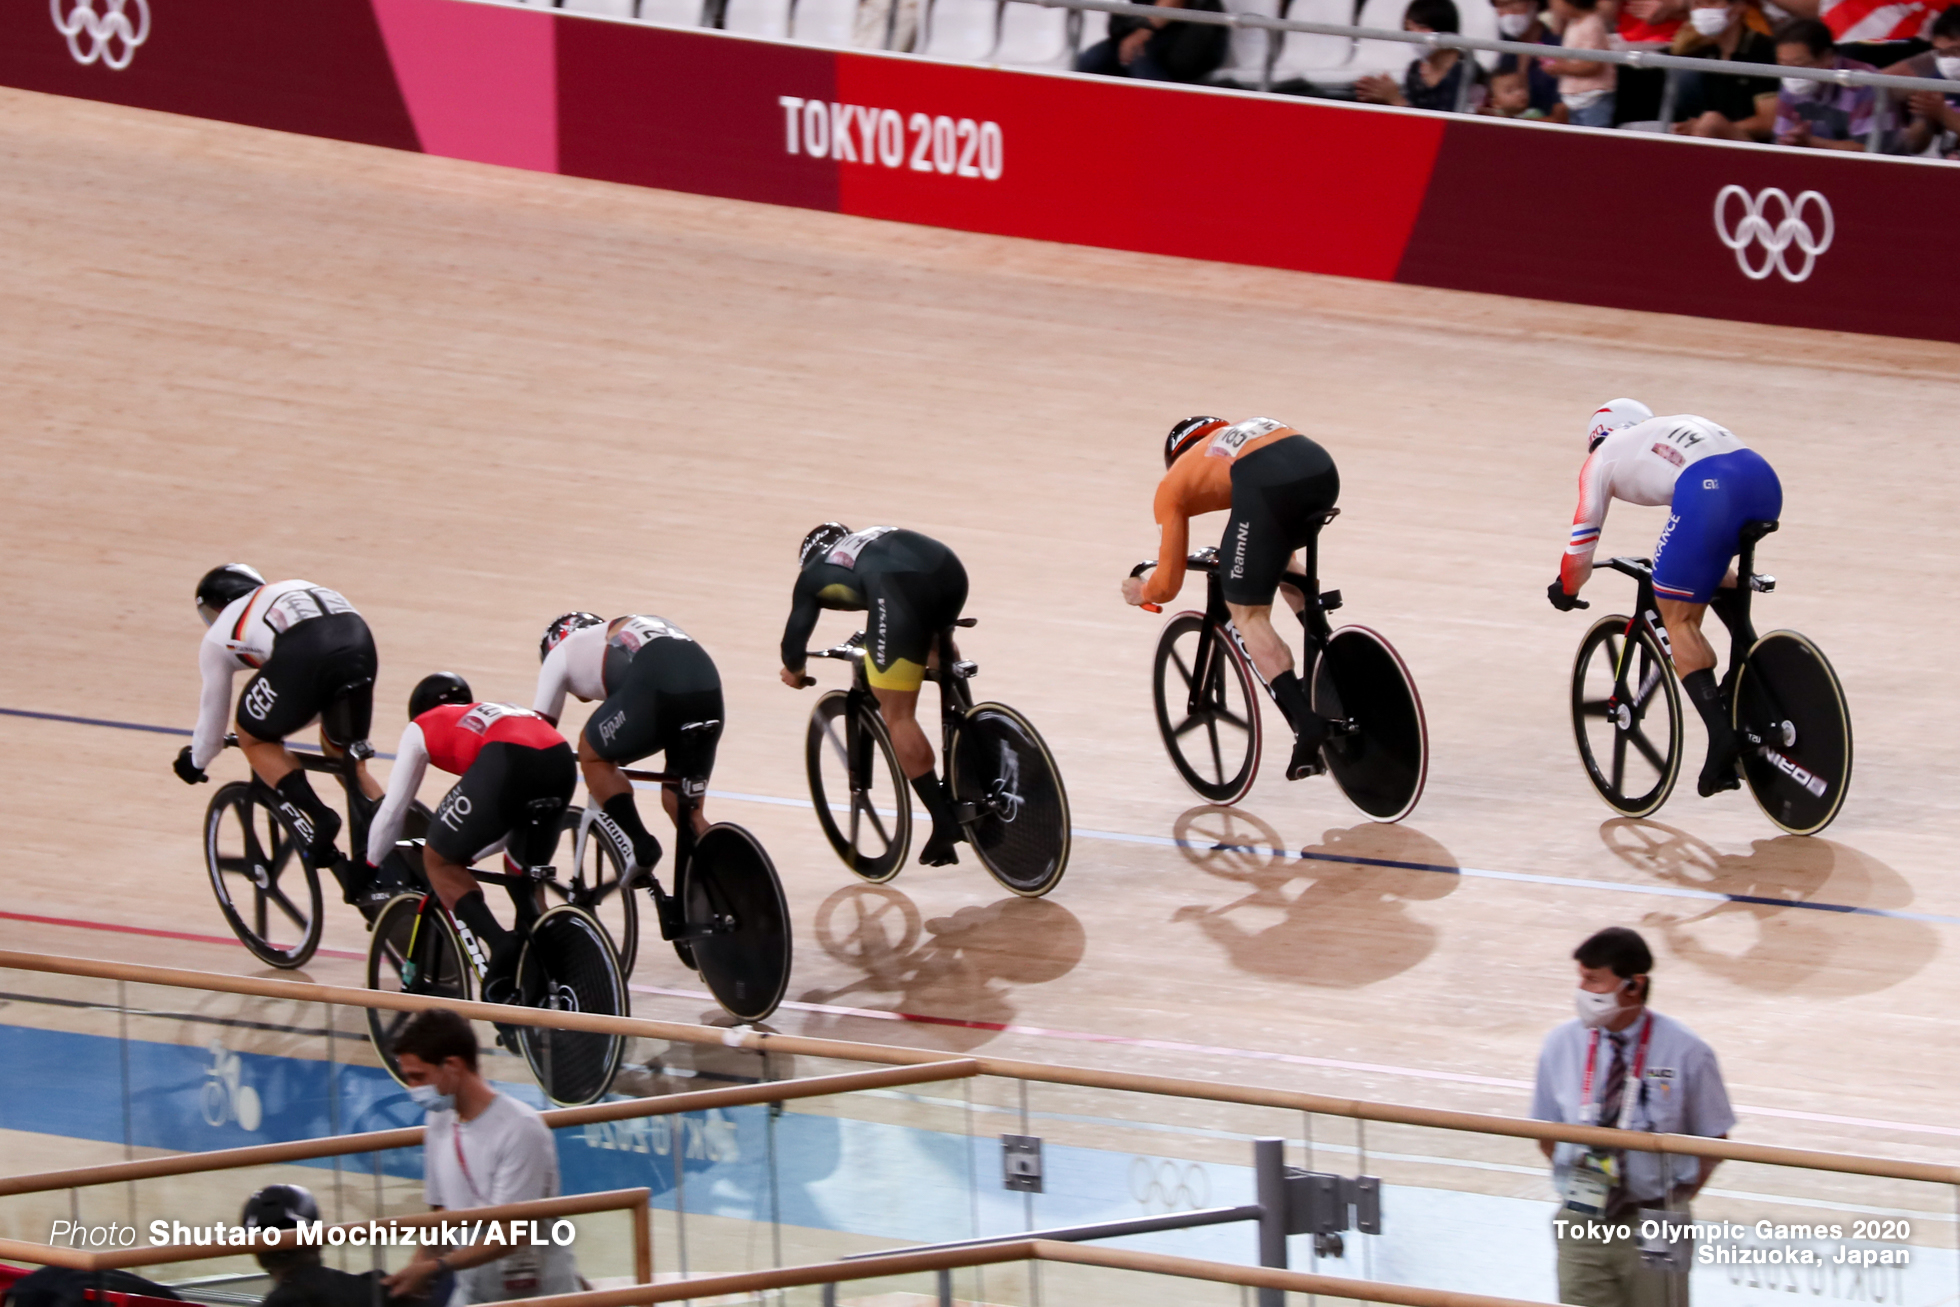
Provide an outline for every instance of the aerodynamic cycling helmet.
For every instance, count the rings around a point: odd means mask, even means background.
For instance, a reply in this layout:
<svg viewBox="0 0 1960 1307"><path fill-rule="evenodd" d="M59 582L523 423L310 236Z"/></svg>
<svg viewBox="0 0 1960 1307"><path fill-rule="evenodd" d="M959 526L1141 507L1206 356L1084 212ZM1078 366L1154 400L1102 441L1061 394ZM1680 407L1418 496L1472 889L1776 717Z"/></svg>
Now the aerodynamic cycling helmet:
<svg viewBox="0 0 1960 1307"><path fill-rule="evenodd" d="M289 1184L274 1184L260 1189L246 1200L239 1223L247 1229L294 1229L300 1221L317 1222L322 1219L315 1197L305 1187Z"/></svg>
<svg viewBox="0 0 1960 1307"><path fill-rule="evenodd" d="M1193 416L1181 420L1171 428L1164 445L1164 462L1167 470L1173 465L1177 458L1194 445L1227 424L1223 419L1211 416Z"/></svg>
<svg viewBox="0 0 1960 1307"><path fill-rule="evenodd" d="M210 626L225 608L237 599L266 584L265 579L257 570L245 564L229 563L213 569L205 574L198 584L195 598L198 611L205 625Z"/></svg>
<svg viewBox="0 0 1960 1307"><path fill-rule="evenodd" d="M829 550L851 534L850 528L837 522L826 522L811 530L803 540L799 553L800 566L807 566L816 558Z"/></svg>
<svg viewBox="0 0 1960 1307"><path fill-rule="evenodd" d="M540 659L541 663L559 643L577 630L596 625L604 625L606 620L591 612L575 611L561 615L548 625L540 644Z"/></svg>
<svg viewBox="0 0 1960 1307"><path fill-rule="evenodd" d="M474 702L474 697L466 680L458 674L451 672L437 672L424 677L414 688L408 701L408 715L411 721L439 706L447 704L466 704Z"/></svg>
<svg viewBox="0 0 1960 1307"><path fill-rule="evenodd" d="M1636 400L1622 397L1611 400L1597 409L1589 419L1587 435L1587 450L1589 454L1612 432L1652 418L1655 414L1647 405Z"/></svg>

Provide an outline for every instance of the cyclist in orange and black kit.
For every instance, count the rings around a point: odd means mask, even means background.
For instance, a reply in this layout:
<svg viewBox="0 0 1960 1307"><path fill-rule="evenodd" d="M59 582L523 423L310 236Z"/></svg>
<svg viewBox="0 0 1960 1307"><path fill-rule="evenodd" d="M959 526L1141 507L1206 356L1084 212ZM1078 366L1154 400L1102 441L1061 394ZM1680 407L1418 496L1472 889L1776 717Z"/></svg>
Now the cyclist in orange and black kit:
<svg viewBox="0 0 1960 1307"><path fill-rule="evenodd" d="M1219 578L1239 642L1297 734L1286 776L1295 780L1325 771L1319 755L1327 733L1326 720L1312 711L1306 691L1294 669L1293 651L1271 626L1271 606L1283 572L1319 529L1319 514L1334 506L1339 494L1339 475L1327 450L1293 428L1270 418L1254 418L1231 426L1217 417L1190 417L1174 425L1165 442L1166 473L1155 495L1154 513L1162 531L1158 566L1147 578L1125 577L1121 593L1128 604L1167 603L1178 595L1185 575L1191 517L1214 511L1231 510L1219 548ZM1297 616L1304 608L1304 598L1290 588L1282 592Z"/></svg>
<svg viewBox="0 0 1960 1307"><path fill-rule="evenodd" d="M808 643L822 609L868 612L866 676L879 704L900 765L932 817L933 830L920 855L922 865L939 866L958 862L955 843L963 838L948 792L934 770L934 748L916 721L917 698L939 633L959 618L968 594L967 575L958 558L944 544L916 532L886 525L853 532L838 523L826 523L810 531L800 550L801 567L781 648L781 679L794 689L815 683L804 675Z"/></svg>

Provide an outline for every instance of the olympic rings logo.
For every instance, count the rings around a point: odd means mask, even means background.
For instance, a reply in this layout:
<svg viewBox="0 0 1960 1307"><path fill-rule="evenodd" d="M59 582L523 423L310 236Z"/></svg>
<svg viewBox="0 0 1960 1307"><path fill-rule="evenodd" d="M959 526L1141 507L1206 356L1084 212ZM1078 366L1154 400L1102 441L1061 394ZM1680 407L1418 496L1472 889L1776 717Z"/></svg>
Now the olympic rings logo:
<svg viewBox="0 0 1960 1307"><path fill-rule="evenodd" d="M1732 184L1721 189L1715 202L1714 217L1718 238L1736 254L1738 266L1750 280L1765 280L1774 270L1790 283L1799 283L1811 276L1817 257L1830 249L1834 236L1834 216L1827 199L1813 189L1801 192L1793 201L1781 188L1769 187L1752 197L1745 188ZM1728 221L1728 205L1732 197L1742 202L1742 215L1731 231ZM1751 263L1750 248L1759 243L1767 253L1759 268ZM1806 205L1814 205L1811 214L1821 226L1821 234L1806 217ZM1792 266L1797 260L1789 253L1793 247L1803 257L1800 267ZM1773 226L1768 217L1773 202L1779 215Z"/></svg>
<svg viewBox="0 0 1960 1307"><path fill-rule="evenodd" d="M1172 1161L1151 1159L1139 1156L1133 1159L1130 1178L1133 1197L1148 1211L1174 1212L1181 1209L1195 1211L1209 1205L1210 1196L1208 1179L1202 1164L1189 1163L1182 1166Z"/></svg>
<svg viewBox="0 0 1960 1307"><path fill-rule="evenodd" d="M74 6L64 17L62 0L50 0L50 10L56 29L66 38L72 57L84 66L100 61L109 68L118 71L128 67L138 46L145 42L150 30L150 13L147 0L102 0L105 10L98 14L93 7L97 0L72 0ZM136 18L133 24L128 11L132 4ZM85 53L82 42L85 36L88 44Z"/></svg>

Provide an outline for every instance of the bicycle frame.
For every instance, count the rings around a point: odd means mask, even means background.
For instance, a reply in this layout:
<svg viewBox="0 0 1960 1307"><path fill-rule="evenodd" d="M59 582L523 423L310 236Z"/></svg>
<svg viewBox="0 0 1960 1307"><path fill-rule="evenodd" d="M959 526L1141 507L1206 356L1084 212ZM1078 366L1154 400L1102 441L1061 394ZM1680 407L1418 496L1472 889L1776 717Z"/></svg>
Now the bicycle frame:
<svg viewBox="0 0 1960 1307"><path fill-rule="evenodd" d="M651 872L648 876L648 891L655 904L662 939L669 942L692 940L719 932L713 924L704 930L690 929L685 919L684 896L688 872L695 854L697 839L693 821L706 789L706 782L674 773L621 769L621 775L630 781L655 783L676 794L676 839L672 869L674 889L670 894ZM622 853L622 865L631 865L633 851L610 821L606 823L608 833ZM583 820L577 848L582 855L584 833L598 822ZM602 812L589 795L586 816Z"/></svg>
<svg viewBox="0 0 1960 1307"><path fill-rule="evenodd" d="M934 641L935 666L927 667L924 677L940 686L941 762L951 757L957 729L974 705L968 682L978 671L977 663L958 659L952 631L957 627L971 628L978 623L976 618L962 618L939 632ZM853 664L852 682L847 692L849 705L845 715L846 751L852 786L860 791L871 786L869 741L863 741L858 723L860 711L881 712L878 701L869 681L862 632L827 650L813 651L809 656L851 660Z"/></svg>

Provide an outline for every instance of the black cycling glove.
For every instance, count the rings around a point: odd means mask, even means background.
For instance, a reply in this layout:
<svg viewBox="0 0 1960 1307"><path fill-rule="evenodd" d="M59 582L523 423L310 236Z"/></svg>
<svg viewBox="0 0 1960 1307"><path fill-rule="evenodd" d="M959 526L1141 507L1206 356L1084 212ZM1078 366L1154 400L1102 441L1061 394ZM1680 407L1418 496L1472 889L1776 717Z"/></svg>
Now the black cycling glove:
<svg viewBox="0 0 1960 1307"><path fill-rule="evenodd" d="M1589 602L1581 599L1577 596L1565 592L1562 577L1551 582L1547 589L1547 597L1552 606L1561 611L1569 611L1589 608Z"/></svg>
<svg viewBox="0 0 1960 1307"><path fill-rule="evenodd" d="M187 784L195 784L207 782L209 778L205 772L194 765L192 746L184 745L173 762L173 769L178 777Z"/></svg>

